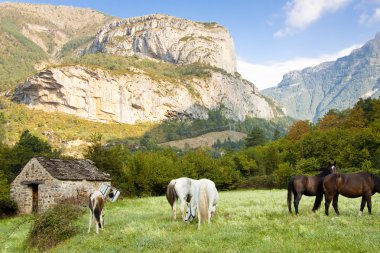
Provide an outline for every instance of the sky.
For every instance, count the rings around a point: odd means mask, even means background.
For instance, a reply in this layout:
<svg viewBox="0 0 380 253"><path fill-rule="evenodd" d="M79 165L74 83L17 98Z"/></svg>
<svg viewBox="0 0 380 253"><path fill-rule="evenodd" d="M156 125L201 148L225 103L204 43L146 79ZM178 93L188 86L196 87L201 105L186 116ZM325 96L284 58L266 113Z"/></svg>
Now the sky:
<svg viewBox="0 0 380 253"><path fill-rule="evenodd" d="M284 74L290 71L317 65L322 62L333 60L349 54L353 49L361 47L367 41L375 37L376 33L380 31L380 0L125 0L121 1L111 0L44 0L26 0L25 2L42 4L65 5L95 9L106 14L122 18L132 17L156 13L166 14L195 21L210 22L217 22L228 29L234 41L237 58L237 67L242 76L255 84L260 90L275 86L281 81Z"/></svg>

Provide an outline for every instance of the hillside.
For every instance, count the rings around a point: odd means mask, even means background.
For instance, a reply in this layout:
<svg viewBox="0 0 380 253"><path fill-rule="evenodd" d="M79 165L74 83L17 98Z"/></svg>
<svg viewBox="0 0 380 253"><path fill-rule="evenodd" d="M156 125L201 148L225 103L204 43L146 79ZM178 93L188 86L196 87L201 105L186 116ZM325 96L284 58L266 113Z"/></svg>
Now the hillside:
<svg viewBox="0 0 380 253"><path fill-rule="evenodd" d="M0 3L0 59L2 60L0 64L0 91L11 89L17 84L43 67L53 62L58 62L64 55L69 55L76 49L87 43L96 33L99 28L114 18L95 11L90 9L86 9L62 6L39 5L22 3L9 3Z"/></svg>
<svg viewBox="0 0 380 253"><path fill-rule="evenodd" d="M331 109L343 110L351 107L361 98L366 98L370 97L375 98L380 96L380 32L375 38L369 41L362 47L353 51L350 55L340 58L333 62L327 62L314 67L307 68L300 71L294 71L287 73L277 87L267 89L262 91L263 94L272 98L280 103L285 109L289 116L299 119L307 119L315 122Z"/></svg>
<svg viewBox="0 0 380 253"><path fill-rule="evenodd" d="M224 131L220 132L212 132L205 134L192 138L188 138L180 140L167 142L158 144L161 146L166 146L173 147L184 150L187 147L193 149L206 146L207 147L212 147L218 140L223 143L223 142L227 140L231 140L233 142L237 142L243 139L247 136L247 134L239 132L233 131Z"/></svg>

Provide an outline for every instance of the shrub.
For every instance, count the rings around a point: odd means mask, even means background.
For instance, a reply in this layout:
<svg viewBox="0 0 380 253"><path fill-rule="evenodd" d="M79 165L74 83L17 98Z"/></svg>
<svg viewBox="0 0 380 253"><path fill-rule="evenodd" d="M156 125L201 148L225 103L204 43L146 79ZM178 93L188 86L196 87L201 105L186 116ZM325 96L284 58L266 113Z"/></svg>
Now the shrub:
<svg viewBox="0 0 380 253"><path fill-rule="evenodd" d="M75 222L83 213L80 208L72 205L56 205L56 206L37 216L31 229L28 236L28 244L33 247L36 247L40 250L46 250L53 247L59 243L69 238L78 233L79 229Z"/></svg>
<svg viewBox="0 0 380 253"><path fill-rule="evenodd" d="M6 199L4 199L0 200L0 218L12 216L16 215L16 214L18 210L17 204L13 201L8 198Z"/></svg>

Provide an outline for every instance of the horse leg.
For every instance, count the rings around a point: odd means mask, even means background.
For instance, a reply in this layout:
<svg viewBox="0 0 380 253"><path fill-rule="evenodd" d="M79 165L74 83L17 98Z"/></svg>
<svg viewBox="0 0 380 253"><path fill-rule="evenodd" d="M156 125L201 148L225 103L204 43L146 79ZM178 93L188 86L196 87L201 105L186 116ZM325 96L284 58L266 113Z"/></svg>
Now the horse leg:
<svg viewBox="0 0 380 253"><path fill-rule="evenodd" d="M296 215L298 215L299 212L298 211L299 202L300 202L302 195L302 193L298 193L294 200L294 206Z"/></svg>
<svg viewBox="0 0 380 253"><path fill-rule="evenodd" d="M366 201L366 197L364 196L362 196L361 206L360 207L359 215L360 217L363 213L363 211L365 207Z"/></svg>
<svg viewBox="0 0 380 253"><path fill-rule="evenodd" d="M367 193L366 196L367 203L368 213L371 214L372 205L371 200L371 193Z"/></svg>
<svg viewBox="0 0 380 253"><path fill-rule="evenodd" d="M187 204L186 199L187 198L181 198L181 202L180 209L182 217L182 220L185 220L186 213L185 210L185 205Z"/></svg>
<svg viewBox="0 0 380 253"><path fill-rule="evenodd" d="M89 224L88 233L90 233L90 231L92 223L93 214L91 210L90 211L90 215Z"/></svg>
<svg viewBox="0 0 380 253"><path fill-rule="evenodd" d="M173 216L173 220L176 220L176 204L177 200L174 200L172 208Z"/></svg>
<svg viewBox="0 0 380 253"><path fill-rule="evenodd" d="M329 213L329 207L332 200L332 197L330 196L326 193L325 194L325 213L328 217Z"/></svg>
<svg viewBox="0 0 380 253"><path fill-rule="evenodd" d="M338 199L339 195L340 194L336 193L333 198L333 202L332 204L335 211L337 215L340 215L338 208Z"/></svg>
<svg viewBox="0 0 380 253"><path fill-rule="evenodd" d="M211 219L213 211L213 203L211 203L211 200L208 207L208 223L211 223Z"/></svg>

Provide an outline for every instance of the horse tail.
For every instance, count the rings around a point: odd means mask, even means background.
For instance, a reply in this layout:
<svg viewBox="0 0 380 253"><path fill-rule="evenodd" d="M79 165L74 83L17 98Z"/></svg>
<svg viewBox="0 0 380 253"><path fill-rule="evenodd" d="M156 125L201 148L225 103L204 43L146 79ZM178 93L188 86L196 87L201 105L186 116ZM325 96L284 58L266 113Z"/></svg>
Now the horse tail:
<svg viewBox="0 0 380 253"><path fill-rule="evenodd" d="M208 218L208 213L209 201L207 191L207 184L203 183L200 186L198 202L199 207L199 211L201 222L206 221Z"/></svg>
<svg viewBox="0 0 380 253"><path fill-rule="evenodd" d="M93 200L92 206L94 206L94 215L100 229L101 227L102 229L101 219L101 215L104 204L104 202L103 198L99 197L95 198Z"/></svg>
<svg viewBox="0 0 380 253"><path fill-rule="evenodd" d="M292 213L291 206L292 197L293 187L295 177L291 177L289 180L288 185L287 199L288 209L290 213Z"/></svg>
<svg viewBox="0 0 380 253"><path fill-rule="evenodd" d="M177 200L178 196L175 190L175 186L176 182L177 181L173 180L168 184L166 192L166 197L168 201L171 206L172 208L174 203Z"/></svg>
<svg viewBox="0 0 380 253"><path fill-rule="evenodd" d="M319 209L320 206L323 199L323 184L322 187L318 187L321 188L317 190L317 192L315 201L312 211L314 212Z"/></svg>

